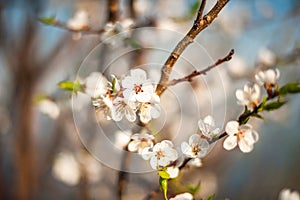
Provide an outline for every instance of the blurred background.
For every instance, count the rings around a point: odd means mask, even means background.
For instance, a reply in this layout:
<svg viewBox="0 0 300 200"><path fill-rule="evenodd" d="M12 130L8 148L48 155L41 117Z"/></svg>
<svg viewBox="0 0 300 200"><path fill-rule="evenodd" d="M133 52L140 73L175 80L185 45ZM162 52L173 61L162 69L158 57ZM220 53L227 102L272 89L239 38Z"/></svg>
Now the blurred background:
<svg viewBox="0 0 300 200"><path fill-rule="evenodd" d="M90 71L100 71L107 75L114 73L119 77L131 68L140 66L148 71L149 76L156 81L160 78L159 70L170 52L191 26L199 5L198 0L166 0L162 1L134 0L107 1L103 0L27 0L0 0L0 178L0 199L118 199L118 178L119 172L116 166L121 164L119 157L110 156L110 150L102 146L98 140L97 123L101 126L113 146L121 149L127 140L125 132L130 130L131 124L113 125L101 116L96 116L86 97L77 101L72 111L72 93L58 89L57 84L63 80L84 79ZM189 47L175 66L173 77L180 77L190 73L195 69L202 69L228 53L230 49L235 49L235 55L231 61L224 64L204 77L200 77L190 84L186 82L168 90L161 98L163 111L162 118L152 124L152 128L156 130L159 139L173 139L177 145L197 130L197 121L209 114L215 116L218 127L223 127L227 121L234 119L243 111L242 107L236 105L235 90L243 87L247 80L253 81L254 74L260 69L277 66L281 72L280 85L293 81L299 81L300 69L300 2L296 0L232 0L221 12L216 20L196 38L196 42ZM251 154L243 154L238 150L227 152L222 147L222 141L218 142L210 153L203 161L203 167L184 169L178 179L171 182L169 194L173 196L201 182L201 186L196 198L205 198L214 193L216 199L277 199L279 193L284 187L300 191L300 158L298 154L300 138L299 124L300 120L300 95L287 96L289 103L273 113L265 113L265 121L254 120L250 122L260 134L260 139ZM88 13L88 27L93 30L101 30L108 21L130 19L140 27L157 27L146 29L135 30L130 34L134 41L129 44L99 44L103 38L98 34L90 33L82 34L69 31L62 27L49 26L38 21L39 17L53 17L63 23L68 22L79 9ZM123 199L142 199L150 192L158 187L156 172L143 173L128 173ZM117 15L109 11L109 6L118 2ZM208 0L205 11L210 10L216 1ZM162 199L162 195L158 194L152 199ZM124 56L119 55L124 52L129 53ZM115 161L107 164L108 159ZM102 158L105 153L109 158ZM139 49L140 45L147 47Z"/></svg>

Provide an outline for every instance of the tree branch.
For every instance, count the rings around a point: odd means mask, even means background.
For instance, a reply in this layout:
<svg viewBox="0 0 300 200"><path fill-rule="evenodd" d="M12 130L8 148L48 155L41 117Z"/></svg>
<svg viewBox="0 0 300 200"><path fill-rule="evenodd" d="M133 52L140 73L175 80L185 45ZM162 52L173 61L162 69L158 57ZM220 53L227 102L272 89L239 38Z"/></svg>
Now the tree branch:
<svg viewBox="0 0 300 200"><path fill-rule="evenodd" d="M203 17L202 16L205 4L205 1L202 1L195 21L194 22L192 27L186 35L177 45L164 64L161 71L162 71L161 77L159 83L157 87L156 92L159 96L168 88L167 83L168 81L174 65L182 53L186 48L189 44L191 44L196 36L203 30L217 17L219 13L223 8L229 1L230 0L218 0L214 7Z"/></svg>
<svg viewBox="0 0 300 200"><path fill-rule="evenodd" d="M194 79L195 77L203 74L204 75L209 71L214 68L221 64L230 60L231 60L233 53L234 55L234 50L232 49L225 57L217 60L214 64L209 66L203 70L199 71L194 71L190 74L182 78L178 79L174 79L170 81L166 84L167 86L168 87L176 84L181 82L188 81L192 81L193 77Z"/></svg>
<svg viewBox="0 0 300 200"><path fill-rule="evenodd" d="M203 12L206 4L206 0L202 0L200 7L198 11L198 13L197 18L199 17L200 19L203 15ZM197 20L199 19L195 19Z"/></svg>

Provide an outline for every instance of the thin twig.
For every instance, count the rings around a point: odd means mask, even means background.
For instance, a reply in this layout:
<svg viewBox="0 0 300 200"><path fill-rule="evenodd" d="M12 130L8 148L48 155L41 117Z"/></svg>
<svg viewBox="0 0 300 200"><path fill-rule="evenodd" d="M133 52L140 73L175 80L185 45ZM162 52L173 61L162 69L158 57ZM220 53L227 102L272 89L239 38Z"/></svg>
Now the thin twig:
<svg viewBox="0 0 300 200"><path fill-rule="evenodd" d="M203 12L206 4L206 0L202 0L200 7L198 11L198 13L197 18L199 17L200 19L203 15ZM197 20L199 19L195 19Z"/></svg>
<svg viewBox="0 0 300 200"><path fill-rule="evenodd" d="M128 180L128 172L125 172L128 170L130 163L130 155L131 155L129 151L128 150L128 143L127 145L124 149L124 152L122 156L121 167L120 171L118 173L118 199L121 200L123 199L123 193L126 186L126 184Z"/></svg>
<svg viewBox="0 0 300 200"><path fill-rule="evenodd" d="M91 34L100 34L104 32L105 30L106 29L102 28L98 30L95 30L91 29L88 27L84 27L81 29L73 29L69 27L64 23L57 20L55 20L51 23L46 23L41 20L38 20L41 22L45 24L45 25L49 25L55 27L72 32L76 33Z"/></svg>
<svg viewBox="0 0 300 200"><path fill-rule="evenodd" d="M160 95L166 90L168 86L167 84L174 65L182 53L186 48L189 44L191 44L196 36L203 30L217 17L219 13L223 8L229 1L230 0L218 0L214 7L204 16L202 17L203 12L205 4L205 1L202 1L195 21L194 22L192 27L186 35L177 45L164 64L161 71L162 71L161 77L158 85L156 91L157 94Z"/></svg>
<svg viewBox="0 0 300 200"><path fill-rule="evenodd" d="M230 60L231 60L233 53L234 55L234 50L232 49L224 58L220 59L217 60L214 64L209 66L203 70L199 71L194 71L190 74L182 78L178 79L174 79L170 81L166 84L168 87L176 84L182 82L186 81L190 81L197 76L201 75L205 75L207 72L221 64Z"/></svg>
<svg viewBox="0 0 300 200"><path fill-rule="evenodd" d="M96 29L92 29L88 27L84 27L81 29L73 29L69 27L64 23L60 21L56 20L51 23L51 24L43 22L42 20L38 20L42 23L46 25L51 26L65 30L71 32L75 33L79 33L91 35L99 35L105 32L105 30L104 28ZM153 24L153 19L149 19L149 20L145 22L146 21L139 21L135 23L135 24L131 26L131 29L133 29L148 26L152 26Z"/></svg>

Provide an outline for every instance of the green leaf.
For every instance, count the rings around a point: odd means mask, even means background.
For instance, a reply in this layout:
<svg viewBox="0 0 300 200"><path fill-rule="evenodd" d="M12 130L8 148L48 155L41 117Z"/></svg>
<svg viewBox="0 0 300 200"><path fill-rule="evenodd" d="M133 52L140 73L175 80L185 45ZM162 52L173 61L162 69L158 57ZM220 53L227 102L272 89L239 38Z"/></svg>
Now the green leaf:
<svg viewBox="0 0 300 200"><path fill-rule="evenodd" d="M40 21L45 24L50 25L52 25L56 23L56 20L54 16L50 16L52 17L40 17L39 20Z"/></svg>
<svg viewBox="0 0 300 200"><path fill-rule="evenodd" d="M279 90L279 94L281 95L285 95L289 93L293 94L296 93L300 93L300 82L290 82L292 83L288 83L280 88Z"/></svg>
<svg viewBox="0 0 300 200"><path fill-rule="evenodd" d="M215 195L216 194L214 194L210 195L207 199L208 200L213 200Z"/></svg>
<svg viewBox="0 0 300 200"><path fill-rule="evenodd" d="M168 186L168 180L161 177L160 177L159 181L160 185L161 190L162 189L164 196L165 200L168 200L167 194Z"/></svg>
<svg viewBox="0 0 300 200"><path fill-rule="evenodd" d="M281 102L275 101L277 102L271 102L264 105L263 110L270 111L278 109L286 103L286 101L282 102Z"/></svg>
<svg viewBox="0 0 300 200"><path fill-rule="evenodd" d="M113 93L117 93L120 89L120 86L118 80L115 75L111 75L113 79L112 80L112 89Z"/></svg>
<svg viewBox="0 0 300 200"><path fill-rule="evenodd" d="M189 192L194 196L197 192L199 192L201 184L200 180L199 183L196 185L189 185L188 188Z"/></svg>
<svg viewBox="0 0 300 200"><path fill-rule="evenodd" d="M83 89L83 88L79 81L71 82L73 81L63 81L59 83L58 82L58 87L61 89L73 92L76 94L77 94L77 92L81 91L82 93Z"/></svg>
<svg viewBox="0 0 300 200"><path fill-rule="evenodd" d="M263 108L267 102L268 98L267 97L263 97L261 105L259 109L258 108L258 112L264 111L263 110Z"/></svg>
<svg viewBox="0 0 300 200"><path fill-rule="evenodd" d="M263 120L264 118L264 117L257 113L254 113L250 116L258 118Z"/></svg>
<svg viewBox="0 0 300 200"><path fill-rule="evenodd" d="M144 47L139 43L139 41L132 37L128 38L127 37L124 41L125 43L136 49L139 49Z"/></svg>
<svg viewBox="0 0 300 200"><path fill-rule="evenodd" d="M159 176L164 179L169 179L170 177L170 176L167 172L166 170L161 170L159 171L158 172Z"/></svg>

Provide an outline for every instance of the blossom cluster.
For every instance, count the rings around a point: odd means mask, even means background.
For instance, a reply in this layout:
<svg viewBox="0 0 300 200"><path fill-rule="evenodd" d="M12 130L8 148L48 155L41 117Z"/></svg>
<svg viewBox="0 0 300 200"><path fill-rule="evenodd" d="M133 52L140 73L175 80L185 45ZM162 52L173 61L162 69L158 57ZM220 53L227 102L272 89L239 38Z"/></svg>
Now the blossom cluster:
<svg viewBox="0 0 300 200"><path fill-rule="evenodd" d="M270 95L274 92L274 89L276 89L277 85L276 81L279 79L280 73L278 69L270 69L263 71L259 71L255 76L257 83L248 83L245 85L243 90L239 89L236 91L237 103L241 105L247 106L248 110L253 110L255 107L259 105L261 96L261 90L260 86L264 86L269 96Z"/></svg>
<svg viewBox="0 0 300 200"><path fill-rule="evenodd" d="M276 81L279 79L280 74L278 69L269 69L264 71L259 71L255 76L257 83L248 83L244 86L244 90L239 89L236 91L237 103L244 106L249 110L252 111L260 105L261 101L261 90L260 86L264 86L270 98L274 94L272 93L276 92L277 85ZM254 130L250 124L239 124L242 122L235 121L231 121L227 123L225 130L229 136L225 139L223 146L226 150L231 150L237 146L239 146L240 150L245 153L251 152L253 149L253 145L257 142L259 138L258 133Z"/></svg>
<svg viewBox="0 0 300 200"><path fill-rule="evenodd" d="M147 79L147 75L145 71L141 69L134 69L130 71L129 76L125 76L120 82L114 75L111 83L100 73L96 72L91 73L85 80L85 93L92 97L92 102L96 109L103 111L107 119L111 119L115 121L121 121L125 117L128 121L132 122L136 121L138 113L140 122L147 123L153 118L159 118L161 109L159 105L160 101L159 96L155 92L155 87L152 83L150 79Z"/></svg>
<svg viewBox="0 0 300 200"><path fill-rule="evenodd" d="M103 34L101 36L101 40L106 44L117 47L118 46L123 42L121 41L131 36L129 31L132 27L134 23L132 19L128 18L122 20L114 22L115 23L109 22L105 25ZM113 39L109 39L114 36L117 35L120 37L114 37Z"/></svg>
<svg viewBox="0 0 300 200"><path fill-rule="evenodd" d="M190 136L188 142L181 143L181 154L185 157L189 159L188 165L193 166L200 167L202 164L201 159L206 156L210 147L210 141L216 137L219 136L220 130L219 128L215 128L215 122L212 116L208 115L202 120L201 118L198 122L198 126L201 133L194 134ZM149 143L143 143L148 145L141 150L141 154L142 158L146 160L150 160L150 164L153 169L158 170L165 169L166 167L166 171L170 176L170 178L174 178L178 176L179 171L178 167L179 163L179 152L175 149L174 144L168 140L164 140L154 145L153 144L149 145ZM145 136L140 138L140 140L145 142ZM146 138L150 138L148 134ZM129 145L131 146L132 141ZM137 141L133 140L135 143Z"/></svg>

